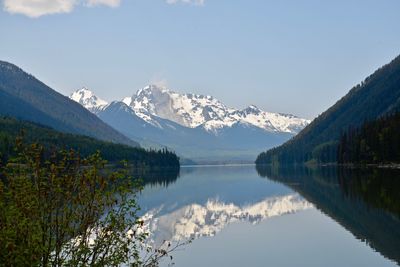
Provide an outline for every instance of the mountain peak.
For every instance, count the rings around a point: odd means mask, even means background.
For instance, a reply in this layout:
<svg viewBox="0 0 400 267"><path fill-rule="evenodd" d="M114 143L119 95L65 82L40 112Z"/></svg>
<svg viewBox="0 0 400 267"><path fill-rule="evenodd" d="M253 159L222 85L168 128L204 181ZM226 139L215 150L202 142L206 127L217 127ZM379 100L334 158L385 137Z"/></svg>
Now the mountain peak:
<svg viewBox="0 0 400 267"><path fill-rule="evenodd" d="M170 91L168 90L164 87L153 84L150 84L141 89L136 93L139 94L144 92L148 94L155 93L165 93Z"/></svg>
<svg viewBox="0 0 400 267"><path fill-rule="evenodd" d="M94 94L94 93L85 86L81 87L83 88L77 90L73 92L71 96L74 95L76 98L78 94L80 96L83 98L89 98L95 95Z"/></svg>
<svg viewBox="0 0 400 267"><path fill-rule="evenodd" d="M131 108L136 115L151 123L153 116L172 121L185 127L194 128L201 127L210 132L217 134L221 129L232 127L238 123L250 125L260 128L268 132L282 132L295 134L309 124L309 120L283 114L266 112L254 105L249 106L243 110L239 110L227 107L223 103L211 96L188 93L184 94L173 91L154 84L151 84L139 90L131 97L126 97L121 101ZM96 114L107 106L107 102L97 97L88 88L84 87L72 94L71 98Z"/></svg>
<svg viewBox="0 0 400 267"><path fill-rule="evenodd" d="M130 98L126 98L122 101L129 105L138 114L143 114L157 116L164 119L167 119L186 127L195 128L200 126L211 132L217 133L218 130L227 127L231 127L238 122L250 124L263 129L269 132L285 132L294 134L307 125L310 121L303 119L283 115L276 113L269 113L262 110L255 105L251 105L243 110L239 110L227 107L223 103L211 96L189 93L183 94L153 84L141 89L134 95Z"/></svg>
<svg viewBox="0 0 400 267"><path fill-rule="evenodd" d="M246 113L251 113L258 114L262 112L262 110L256 106L255 105L251 105L249 106L242 111Z"/></svg>
<svg viewBox="0 0 400 267"><path fill-rule="evenodd" d="M99 109L107 105L108 103L104 100L98 97L90 90L86 87L85 86L80 89L77 90L70 95L70 99L74 100L74 101L79 103L86 108L91 111L94 112Z"/></svg>

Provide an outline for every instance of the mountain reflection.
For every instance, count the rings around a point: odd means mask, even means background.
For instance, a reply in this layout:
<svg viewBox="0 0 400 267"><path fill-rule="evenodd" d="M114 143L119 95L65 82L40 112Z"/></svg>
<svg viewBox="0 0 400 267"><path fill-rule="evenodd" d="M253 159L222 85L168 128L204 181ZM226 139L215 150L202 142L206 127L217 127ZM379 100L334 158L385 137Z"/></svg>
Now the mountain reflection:
<svg viewBox="0 0 400 267"><path fill-rule="evenodd" d="M400 195L397 191L400 187L400 170L382 169L359 169L333 168L329 167L312 169L308 168L274 168L267 166L257 166L257 170L260 176L279 182L293 189L320 210L342 225L355 236L386 257L400 263Z"/></svg>
<svg viewBox="0 0 400 267"><path fill-rule="evenodd" d="M154 209L148 212L143 216L149 231L152 235L152 237L157 244L164 240L175 241L180 241L207 236L213 236L223 229L223 228L231 223L239 221L246 221L254 224L271 217L284 215L312 208L312 205L297 194L291 194L289 195L267 198L259 202L252 204L240 206L230 203L225 203L218 200L209 199L204 205L194 204L184 206L170 213L161 215L162 206L157 209Z"/></svg>
<svg viewBox="0 0 400 267"><path fill-rule="evenodd" d="M192 167L182 168L179 179L167 173L154 173L150 176L145 176L146 185L138 200L141 208L141 215L149 232L154 241L161 242L165 240L172 241L184 241L189 239L215 235L228 225L235 222L246 222L254 224L271 217L292 213L311 208L311 204L292 190L278 183L261 180L253 166L209 166L205 167ZM167 180L163 179L168 174Z"/></svg>

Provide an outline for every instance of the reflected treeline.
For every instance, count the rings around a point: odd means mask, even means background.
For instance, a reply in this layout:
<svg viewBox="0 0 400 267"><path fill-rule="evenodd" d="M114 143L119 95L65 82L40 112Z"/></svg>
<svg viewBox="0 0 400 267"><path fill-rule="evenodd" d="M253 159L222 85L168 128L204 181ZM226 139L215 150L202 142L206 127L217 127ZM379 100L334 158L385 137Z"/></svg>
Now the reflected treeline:
<svg viewBox="0 0 400 267"><path fill-rule="evenodd" d="M329 167L316 168L296 167L283 167L279 168L268 166L257 165L257 170L260 176L285 184L299 193L316 207L339 223L348 230L357 238L363 241L386 257L395 261L400 265L400 196L399 192L400 186L400 170L386 169L356 169Z"/></svg>
<svg viewBox="0 0 400 267"><path fill-rule="evenodd" d="M180 174L180 168L154 168L152 169L148 168L144 169L132 168L129 171L129 173L132 177L141 179L143 182L144 186L150 185L151 186L162 186L167 187L171 184L175 183L178 178Z"/></svg>
<svg viewBox="0 0 400 267"><path fill-rule="evenodd" d="M369 206L387 211L395 215L400 218L400 170L386 169L348 169L350 168L344 169L342 168L337 171L339 172L338 181L342 190L346 197L362 200Z"/></svg>

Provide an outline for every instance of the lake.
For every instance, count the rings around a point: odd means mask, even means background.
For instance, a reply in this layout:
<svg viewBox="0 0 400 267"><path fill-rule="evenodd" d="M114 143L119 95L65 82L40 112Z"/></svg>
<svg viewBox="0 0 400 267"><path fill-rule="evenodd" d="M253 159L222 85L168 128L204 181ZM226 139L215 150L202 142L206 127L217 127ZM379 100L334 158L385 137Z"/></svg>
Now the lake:
<svg viewBox="0 0 400 267"><path fill-rule="evenodd" d="M400 262L400 171L368 169L364 170L327 168L314 169L298 168L274 168L249 166L206 166L182 167L179 175L163 173L158 180L153 177L145 187L139 198L139 203L152 239L157 243L167 240L176 242L193 239L192 243L184 246L173 254L175 266L330 266L334 267L341 266L397 266ZM169 261L164 261L161 266L168 266Z"/></svg>

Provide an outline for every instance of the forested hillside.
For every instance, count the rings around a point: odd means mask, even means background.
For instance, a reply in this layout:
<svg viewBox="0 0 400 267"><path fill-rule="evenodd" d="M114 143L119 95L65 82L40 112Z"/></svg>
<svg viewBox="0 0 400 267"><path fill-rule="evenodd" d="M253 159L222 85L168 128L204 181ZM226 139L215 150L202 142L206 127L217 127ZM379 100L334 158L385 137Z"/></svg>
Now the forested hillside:
<svg viewBox="0 0 400 267"><path fill-rule="evenodd" d="M308 126L295 137L281 146L262 153L257 157L256 164L284 163L288 164L318 161L323 163L330 162L336 162L337 158L337 147L342 134L350 128L356 128L360 126L365 122L377 119L380 117L400 110L400 55L390 63L382 67L360 84L356 86L345 96L334 105L318 117Z"/></svg>
<svg viewBox="0 0 400 267"><path fill-rule="evenodd" d="M400 163L400 113L393 114L395 115L386 116L374 121L366 123L359 128L352 128L342 135L338 148L338 162L342 164L353 163Z"/></svg>
<svg viewBox="0 0 400 267"><path fill-rule="evenodd" d="M133 146L138 146L138 144L123 135L102 121L77 103L60 94L21 69L14 65L6 62L0 61L0 115L13 117L38 123L51 127L59 131L75 134L80 134L90 136L102 140L125 144Z"/></svg>
<svg viewBox="0 0 400 267"><path fill-rule="evenodd" d="M83 158L93 154L97 151L100 151L103 158L111 162L117 162L122 160L126 160L133 165L144 167L164 167L179 168L179 158L173 153L166 150L150 151L140 148L136 148L125 145L111 143L111 142L100 141L90 137L79 135L61 133L50 128L29 122L21 121L7 117L0 117L0 158L3 163L9 157L15 155L15 147L16 137L21 137L23 142L27 144L36 143L43 145L46 149L45 153L48 154L52 151L57 151L61 149L72 149L78 151Z"/></svg>

